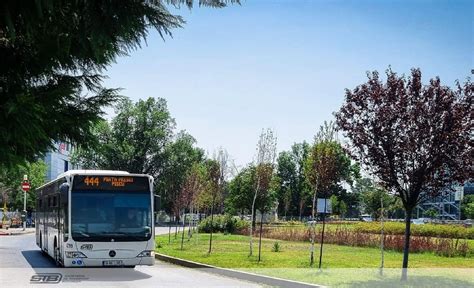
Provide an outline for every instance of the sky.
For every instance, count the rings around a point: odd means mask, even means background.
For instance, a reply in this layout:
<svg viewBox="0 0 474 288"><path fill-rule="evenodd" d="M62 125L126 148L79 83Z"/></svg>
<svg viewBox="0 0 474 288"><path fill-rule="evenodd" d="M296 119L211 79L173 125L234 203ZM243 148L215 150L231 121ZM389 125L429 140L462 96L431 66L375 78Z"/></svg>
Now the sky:
<svg viewBox="0 0 474 288"><path fill-rule="evenodd" d="M470 76L474 65L474 1L311 1L285 0L245 1L240 5L233 5L223 9L200 8L173 10L187 21L182 29L172 30L173 36L163 39L155 32L150 33L142 48L118 59L108 70L105 86L124 89L120 92L135 101L152 97L166 98L172 117L176 120L178 130L185 130L196 138L197 144L211 156L220 147L224 147L239 168L253 160L259 135L264 127L273 129L278 137L278 151L288 150L294 142L311 141L323 122L333 120L333 113L343 104L345 88L352 89L368 80L365 72L376 70L383 73L389 66L399 74L409 74L412 67L421 68L425 84L430 78L438 76L445 85L453 86L456 79L463 81Z"/></svg>

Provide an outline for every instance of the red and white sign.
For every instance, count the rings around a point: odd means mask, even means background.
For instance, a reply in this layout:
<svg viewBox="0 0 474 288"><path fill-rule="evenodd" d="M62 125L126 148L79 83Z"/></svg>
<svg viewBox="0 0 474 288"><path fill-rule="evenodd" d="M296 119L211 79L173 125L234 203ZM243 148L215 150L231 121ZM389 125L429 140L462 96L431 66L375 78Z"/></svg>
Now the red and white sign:
<svg viewBox="0 0 474 288"><path fill-rule="evenodd" d="M29 191L30 189L30 185L28 181L23 181L22 184L22 186L21 186L24 191Z"/></svg>

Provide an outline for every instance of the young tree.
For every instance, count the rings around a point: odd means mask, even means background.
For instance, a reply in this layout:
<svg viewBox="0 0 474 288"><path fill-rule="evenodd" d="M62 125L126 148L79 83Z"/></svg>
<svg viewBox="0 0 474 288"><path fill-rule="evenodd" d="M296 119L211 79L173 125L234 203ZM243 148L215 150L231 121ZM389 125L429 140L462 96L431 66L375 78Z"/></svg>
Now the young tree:
<svg viewBox="0 0 474 288"><path fill-rule="evenodd" d="M204 183L203 178L202 164L195 163L192 167L188 172L179 194L179 202L181 207L183 207L183 213L187 209L192 215L195 203L197 196L200 192L203 187ZM185 222L186 218L184 216L183 222L181 244L181 249L183 249ZM188 233L191 233L191 226L190 228L191 219L188 220L189 228Z"/></svg>
<svg viewBox="0 0 474 288"><path fill-rule="evenodd" d="M65 140L84 145L93 143L95 139L90 132L91 127L100 119L102 106L111 104L119 98L115 89L107 89L102 86L103 72L120 56L126 55L141 46L149 33L154 30L163 36L171 33L172 29L182 27L184 22L181 16L171 14L167 8L171 6L174 10L182 4L192 8L194 0L137 1L125 0L119 2L78 0L66 3L56 0L43 0L24 2L6 0L0 2L0 70L0 165L12 166L25 161L34 161L38 155L52 148L54 140ZM231 0L199 0L199 6L224 7L227 3L238 2Z"/></svg>
<svg viewBox="0 0 474 288"><path fill-rule="evenodd" d="M251 211L252 213L251 217L252 221L250 229L249 230L250 246L249 256L253 256L253 231L255 227L255 216L256 203L259 193L266 196L272 179L276 154L276 146L277 142L276 137L271 129L262 130L257 145L257 151L255 163L255 175L256 181L255 185Z"/></svg>
<svg viewBox="0 0 474 288"><path fill-rule="evenodd" d="M209 247L208 254L212 253L213 228L212 230L216 204L222 202L223 194L224 189L227 176L228 168L228 161L229 157L227 151L222 148L220 148L217 153L214 157L215 159L207 161L208 183L207 187L207 191L201 195L201 201L206 201L210 208L211 219L210 228L211 226L210 232Z"/></svg>
<svg viewBox="0 0 474 288"><path fill-rule="evenodd" d="M461 183L472 177L473 156L472 126L473 120L472 108L474 85L468 80L462 87L458 82L455 89L442 85L439 78L431 79L428 85L423 85L421 81L421 71L413 68L409 77L399 76L389 69L386 73L387 78L384 84L376 71L368 75L368 81L352 90L346 90L345 102L336 115L338 126L351 142L354 157L359 160L374 174L387 190L394 192L401 198L405 211L405 235L402 280L407 280L408 257L409 253L411 220L413 209L426 198L434 196L454 182Z"/></svg>
<svg viewBox="0 0 474 288"><path fill-rule="evenodd" d="M307 161L305 170L308 180L312 186L313 190L312 205L311 245L310 256L310 265L314 265L315 224L314 224L316 213L316 201L318 192L325 198L329 197L329 192L333 186L337 185L341 180L349 180L351 175L351 165L350 160L336 139L336 133L333 123L325 123L316 136L314 145L311 149L309 157ZM320 257L319 268L321 268L322 250L324 240L325 218L325 213L323 213L323 227L321 237Z"/></svg>
<svg viewBox="0 0 474 288"><path fill-rule="evenodd" d="M221 174L220 160L207 160L208 181L208 185L207 190L209 195L210 201L210 209L211 219L210 228L211 226L210 233L209 246L208 255L212 252L213 228L212 230L213 225L214 209L217 201L220 200L221 192L220 188Z"/></svg>

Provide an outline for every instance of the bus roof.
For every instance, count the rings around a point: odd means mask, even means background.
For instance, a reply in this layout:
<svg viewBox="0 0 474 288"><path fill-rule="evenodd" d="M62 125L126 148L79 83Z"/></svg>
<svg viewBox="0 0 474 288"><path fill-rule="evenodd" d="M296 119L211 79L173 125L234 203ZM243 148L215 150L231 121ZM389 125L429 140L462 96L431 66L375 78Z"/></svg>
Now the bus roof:
<svg viewBox="0 0 474 288"><path fill-rule="evenodd" d="M130 173L125 171L113 170L69 170L59 175L57 178L61 178L66 176L77 175L112 175L110 174L117 175L129 175Z"/></svg>

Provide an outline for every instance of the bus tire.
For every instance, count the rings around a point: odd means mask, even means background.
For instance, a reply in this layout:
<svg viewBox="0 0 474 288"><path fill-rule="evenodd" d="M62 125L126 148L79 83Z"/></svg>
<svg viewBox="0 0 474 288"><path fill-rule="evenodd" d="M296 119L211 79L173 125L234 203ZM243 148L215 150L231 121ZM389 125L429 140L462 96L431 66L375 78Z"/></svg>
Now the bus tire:
<svg viewBox="0 0 474 288"><path fill-rule="evenodd" d="M59 249L57 245L57 239L55 236L54 241L54 248L53 252L55 265L59 267L60 266L59 255Z"/></svg>

